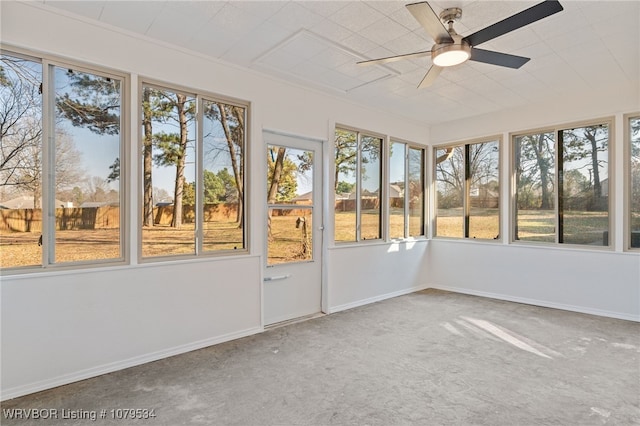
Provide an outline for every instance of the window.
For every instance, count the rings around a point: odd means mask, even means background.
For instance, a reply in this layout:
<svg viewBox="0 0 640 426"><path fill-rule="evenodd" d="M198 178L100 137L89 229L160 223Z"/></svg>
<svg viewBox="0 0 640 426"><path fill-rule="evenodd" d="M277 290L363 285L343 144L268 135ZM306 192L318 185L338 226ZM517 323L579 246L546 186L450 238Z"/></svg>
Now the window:
<svg viewBox="0 0 640 426"><path fill-rule="evenodd" d="M434 149L435 163L436 207L435 228L435 236L444 237L483 239L499 239L499 140L489 141L444 147L438 147Z"/></svg>
<svg viewBox="0 0 640 426"><path fill-rule="evenodd" d="M628 118L628 136L630 143L630 191L629 204L630 210L629 214L630 234L629 247L634 248L640 248L640 116L636 116Z"/></svg>
<svg viewBox="0 0 640 426"><path fill-rule="evenodd" d="M337 128L335 134L335 242L351 242L378 239L382 238L381 192L382 186L382 163L381 158L383 142L382 137L367 134L356 131Z"/></svg>
<svg viewBox="0 0 640 426"><path fill-rule="evenodd" d="M2 268L62 265L110 261L122 261L124 257L122 239L123 203L121 159L124 148L122 137L123 76L49 61L2 53L0 79L2 144L0 210L2 217Z"/></svg>
<svg viewBox="0 0 640 426"><path fill-rule="evenodd" d="M553 132L543 132L514 137L515 172L516 192L516 239L525 241L555 242L555 207L556 203L555 182L555 138Z"/></svg>
<svg viewBox="0 0 640 426"><path fill-rule="evenodd" d="M609 154L609 123L598 124L514 136L515 192L515 239L521 241L546 242L583 245L609 246L609 178L608 174Z"/></svg>
<svg viewBox="0 0 640 426"><path fill-rule="evenodd" d="M244 157L246 114L246 106L224 102L198 95L144 83L142 91L142 171L143 175L142 244L142 257L147 258L164 256L189 255L244 249Z"/></svg>
<svg viewBox="0 0 640 426"><path fill-rule="evenodd" d="M389 171L390 181L388 190L389 204L389 238L401 238L423 236L424 232L424 149L411 146L402 142L392 141L389 150Z"/></svg>

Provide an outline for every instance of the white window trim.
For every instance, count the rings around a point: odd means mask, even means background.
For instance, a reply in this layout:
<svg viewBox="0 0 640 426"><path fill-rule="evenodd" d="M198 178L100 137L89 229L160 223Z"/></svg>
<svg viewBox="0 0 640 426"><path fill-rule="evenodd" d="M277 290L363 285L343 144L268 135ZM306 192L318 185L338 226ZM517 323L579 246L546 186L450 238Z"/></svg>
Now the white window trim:
<svg viewBox="0 0 640 426"><path fill-rule="evenodd" d="M616 242L615 221L615 201L616 174L614 170L616 137L615 116L605 117L548 126L515 132L509 134L510 152L510 169L509 173L510 191L510 203L509 244L540 247L548 247L602 251L615 251ZM608 148L608 177L609 181L608 210L608 226L609 244L605 246L593 246L582 244L559 243L558 231L559 211L558 194L559 174L557 157L559 140L558 136L559 132L572 128L587 127L597 125L608 125L609 133ZM515 239L515 228L517 221L515 205L516 201L515 162L513 146L516 137L529 135L539 133L554 133L554 166L555 170L554 185L556 189L554 197L555 242L547 242L524 241Z"/></svg>
<svg viewBox="0 0 640 426"><path fill-rule="evenodd" d="M129 239L125 236L130 235L129 205L128 197L130 129L129 114L131 77L128 73L101 66L89 64L74 60L68 60L44 53L7 45L1 45L0 50L2 54L40 63L42 67L42 186L42 226L43 244L41 264L36 265L0 268L0 275L10 275L28 273L73 270L110 266L119 266L130 263ZM120 129L120 187L119 191L120 207L120 225L119 234L120 256L116 258L54 263L55 245L55 233L50 231L55 227L55 213L52 201L55 197L55 185L52 168L55 152L48 142L54 140L54 116L55 109L50 92L54 89L53 77L49 71L51 67L69 68L76 71L121 80Z"/></svg>

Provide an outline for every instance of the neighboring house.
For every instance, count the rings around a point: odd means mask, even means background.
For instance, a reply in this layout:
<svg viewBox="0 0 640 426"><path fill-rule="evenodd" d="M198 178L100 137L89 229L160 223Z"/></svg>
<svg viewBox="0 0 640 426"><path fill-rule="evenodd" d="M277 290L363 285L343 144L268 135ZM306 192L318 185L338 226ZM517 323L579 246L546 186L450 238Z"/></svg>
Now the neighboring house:
<svg viewBox="0 0 640 426"><path fill-rule="evenodd" d="M399 198L403 199L404 197L404 191L399 185L395 184L390 184L389 187L389 197L393 199L394 198Z"/></svg>
<svg viewBox="0 0 640 426"><path fill-rule="evenodd" d="M497 208L499 205L499 195L496 191L483 187L479 188L475 187L471 188L470 195L471 207L490 208Z"/></svg>
<svg viewBox="0 0 640 426"><path fill-rule="evenodd" d="M84 202L79 206L82 208L96 208L110 206L118 206L118 203L106 202Z"/></svg>
<svg viewBox="0 0 640 426"><path fill-rule="evenodd" d="M314 192L310 191L303 194L299 195L292 199L292 201L298 204L304 204L311 203L313 200L313 193Z"/></svg>
<svg viewBox="0 0 640 426"><path fill-rule="evenodd" d="M1 208L8 209L34 209L34 196L27 196L23 195L9 200L0 202ZM73 204L70 202L63 202L56 199L55 204L56 206L65 207L73 207Z"/></svg>
<svg viewBox="0 0 640 426"><path fill-rule="evenodd" d="M601 196L603 197L607 197L609 194L609 178L604 178L606 179L601 180L600 185L601 183Z"/></svg>

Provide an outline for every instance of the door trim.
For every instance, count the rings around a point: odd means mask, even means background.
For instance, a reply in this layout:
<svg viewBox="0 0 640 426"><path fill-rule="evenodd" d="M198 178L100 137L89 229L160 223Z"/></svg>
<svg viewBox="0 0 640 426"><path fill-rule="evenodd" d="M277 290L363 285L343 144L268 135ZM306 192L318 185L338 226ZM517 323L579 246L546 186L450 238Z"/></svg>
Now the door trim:
<svg viewBox="0 0 640 426"><path fill-rule="evenodd" d="M321 238L318 251L321 258L319 262L320 284L320 297L319 312L299 317L301 319L327 314L327 295L326 266L327 244L326 236L327 206L327 185L328 181L327 154L327 139L305 136L284 131L262 128L261 133L262 138L261 151L266 150L269 145L279 145L287 147L305 149L302 145L306 143L315 145L314 152L321 160L321 165L317 169L318 178L320 189L314 199L315 210L322 216L321 222L315 226L316 238ZM262 221L263 236L262 251L261 276L262 322L264 329L281 322L266 325L265 316L265 283L285 279L284 274L277 274L273 277L267 277L267 271L272 267L277 267L278 265L267 266L268 244L266 232L267 226L266 219L269 207L266 202L267 181L265 180L261 188L261 200L264 210ZM299 318L293 318L284 322L290 321L294 322ZM316 204L316 197L320 197ZM294 261L293 265L299 264Z"/></svg>

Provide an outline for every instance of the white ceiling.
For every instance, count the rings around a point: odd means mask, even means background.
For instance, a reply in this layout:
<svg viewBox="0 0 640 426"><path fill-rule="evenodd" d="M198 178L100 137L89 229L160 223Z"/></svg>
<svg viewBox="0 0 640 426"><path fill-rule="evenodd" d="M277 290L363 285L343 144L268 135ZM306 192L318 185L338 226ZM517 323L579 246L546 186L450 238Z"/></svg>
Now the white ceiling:
<svg viewBox="0 0 640 426"><path fill-rule="evenodd" d="M483 44L478 47L529 57L531 61L516 70L471 61L443 71L432 87L416 89L431 64L430 57L367 67L356 66L357 61L429 49L434 43L404 6L410 1L73 1L44 0L45 5L65 11L261 72L328 92L355 102L370 105L428 124L435 124L533 103L552 102L560 98L587 91L638 90L640 75L640 1L587 1L561 0L563 11ZM436 13L448 7L462 7L462 20L455 25L456 32L465 36L538 3L539 1L483 1L440 0L429 2Z"/></svg>

